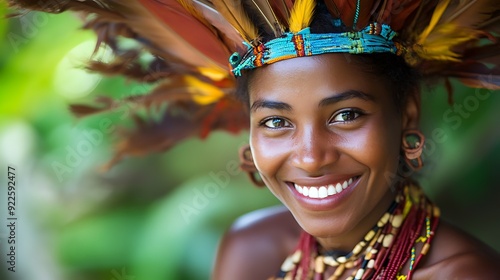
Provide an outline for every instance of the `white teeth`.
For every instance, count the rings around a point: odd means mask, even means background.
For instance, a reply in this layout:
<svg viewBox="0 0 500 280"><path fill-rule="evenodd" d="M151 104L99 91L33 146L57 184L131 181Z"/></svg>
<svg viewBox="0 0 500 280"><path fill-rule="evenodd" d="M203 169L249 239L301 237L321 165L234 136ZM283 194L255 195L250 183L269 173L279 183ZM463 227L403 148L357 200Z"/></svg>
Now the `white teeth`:
<svg viewBox="0 0 500 280"><path fill-rule="evenodd" d="M335 185L330 184L329 186L328 184L328 195L331 195L336 194L336 190L334 186Z"/></svg>
<svg viewBox="0 0 500 280"><path fill-rule="evenodd" d="M294 184L295 188L298 192L304 196L312 198L325 198L329 196L334 195L341 192L354 182L353 178L350 178L342 183L332 184L327 185L318 187L314 186L307 187Z"/></svg>
<svg viewBox="0 0 500 280"><path fill-rule="evenodd" d="M310 187L309 192L309 197L314 198L319 198L318 192L318 188L314 187Z"/></svg>
<svg viewBox="0 0 500 280"><path fill-rule="evenodd" d="M336 184L336 189L337 193L340 193L343 189L342 190L342 185L339 183Z"/></svg>
<svg viewBox="0 0 500 280"><path fill-rule="evenodd" d="M300 193L304 192L302 190L302 187L298 185L295 184L295 187L298 192Z"/></svg>
<svg viewBox="0 0 500 280"><path fill-rule="evenodd" d="M303 187L303 193L301 193L305 196L309 196L309 188L307 187Z"/></svg>
<svg viewBox="0 0 500 280"><path fill-rule="evenodd" d="M328 196L327 188L323 186L321 187L320 188L318 193L319 197L320 198L324 198Z"/></svg>

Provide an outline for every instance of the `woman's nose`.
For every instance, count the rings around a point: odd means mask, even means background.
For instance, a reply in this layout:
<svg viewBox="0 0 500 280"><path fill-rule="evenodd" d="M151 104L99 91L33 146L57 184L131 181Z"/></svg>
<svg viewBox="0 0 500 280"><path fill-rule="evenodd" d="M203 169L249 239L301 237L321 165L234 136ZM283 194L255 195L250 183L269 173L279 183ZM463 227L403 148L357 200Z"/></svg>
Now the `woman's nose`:
<svg viewBox="0 0 500 280"><path fill-rule="evenodd" d="M326 169L330 167L338 160L339 156L338 146L336 148L336 137L328 128L318 127L310 127L303 129L303 131L297 135L294 147L292 163L294 166L307 172L308 176L319 176L326 172Z"/></svg>

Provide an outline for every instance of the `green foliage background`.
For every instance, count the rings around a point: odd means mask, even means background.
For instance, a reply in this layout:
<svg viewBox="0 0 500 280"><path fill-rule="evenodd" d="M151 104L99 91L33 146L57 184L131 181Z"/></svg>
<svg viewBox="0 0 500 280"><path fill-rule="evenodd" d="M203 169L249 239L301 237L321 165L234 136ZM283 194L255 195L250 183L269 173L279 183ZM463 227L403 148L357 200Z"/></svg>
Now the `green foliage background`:
<svg viewBox="0 0 500 280"><path fill-rule="evenodd" d="M0 21L0 171L15 165L17 172L17 213L18 217L16 273L7 272L5 265L6 246L3 239L1 245L1 279L117 279L155 280L160 279L209 279L218 240L234 219L246 212L279 203L267 190L254 188L243 173L233 170L237 160L237 150L247 139L247 135L214 134L204 141L196 139L186 141L167 153L127 159L104 174L100 169L113 154L112 145L119 127L130 127L126 110L78 120L68 112L68 103L89 103L98 95L121 97L147 92L149 86L114 78L91 75L81 69L93 49L94 34L80 29L81 22L72 14L52 15L30 13L24 17ZM498 92L468 90L455 83L454 106L463 106L464 114L448 104L446 92L439 87L423 95L422 127L430 142L426 151L426 168L418 177L429 195L441 206L444 217L500 251L500 223L498 219L500 190L497 178L500 164L500 96ZM6 190L1 192L2 221L6 221ZM6 171L0 174L0 187L7 184ZM6 15L5 3L0 3L0 13ZM3 225L0 229L2 239L8 234Z"/></svg>

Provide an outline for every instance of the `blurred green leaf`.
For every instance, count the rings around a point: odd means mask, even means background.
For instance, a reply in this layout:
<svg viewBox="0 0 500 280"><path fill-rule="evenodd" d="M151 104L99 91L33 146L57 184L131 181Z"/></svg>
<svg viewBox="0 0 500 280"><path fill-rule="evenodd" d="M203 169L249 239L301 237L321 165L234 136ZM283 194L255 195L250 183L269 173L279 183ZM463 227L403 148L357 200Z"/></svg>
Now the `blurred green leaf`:
<svg viewBox="0 0 500 280"><path fill-rule="evenodd" d="M134 251L134 247L140 235L144 217L144 209L128 208L116 208L107 212L100 212L95 215L81 219L74 223L66 226L57 234L58 240L59 255L64 264L73 269L88 270L119 268L128 263Z"/></svg>

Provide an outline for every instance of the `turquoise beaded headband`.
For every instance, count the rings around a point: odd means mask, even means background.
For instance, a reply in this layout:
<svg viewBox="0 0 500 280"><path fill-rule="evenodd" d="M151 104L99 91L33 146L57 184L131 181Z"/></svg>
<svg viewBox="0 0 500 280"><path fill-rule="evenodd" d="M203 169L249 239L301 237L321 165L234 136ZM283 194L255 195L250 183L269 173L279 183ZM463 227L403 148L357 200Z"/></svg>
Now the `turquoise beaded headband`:
<svg viewBox="0 0 500 280"><path fill-rule="evenodd" d="M232 67L232 72L236 77L241 76L241 71L252 69L290 58L309 56L331 53L348 53L352 54L373 53L383 53L387 52L396 53L398 49L392 39L398 34L387 25L373 23L362 30L355 32L331 33L319 34L311 33L308 27L295 34L288 32L284 36L271 40L266 43L253 46L245 42L248 50L242 58L236 51L230 58L229 61Z"/></svg>

